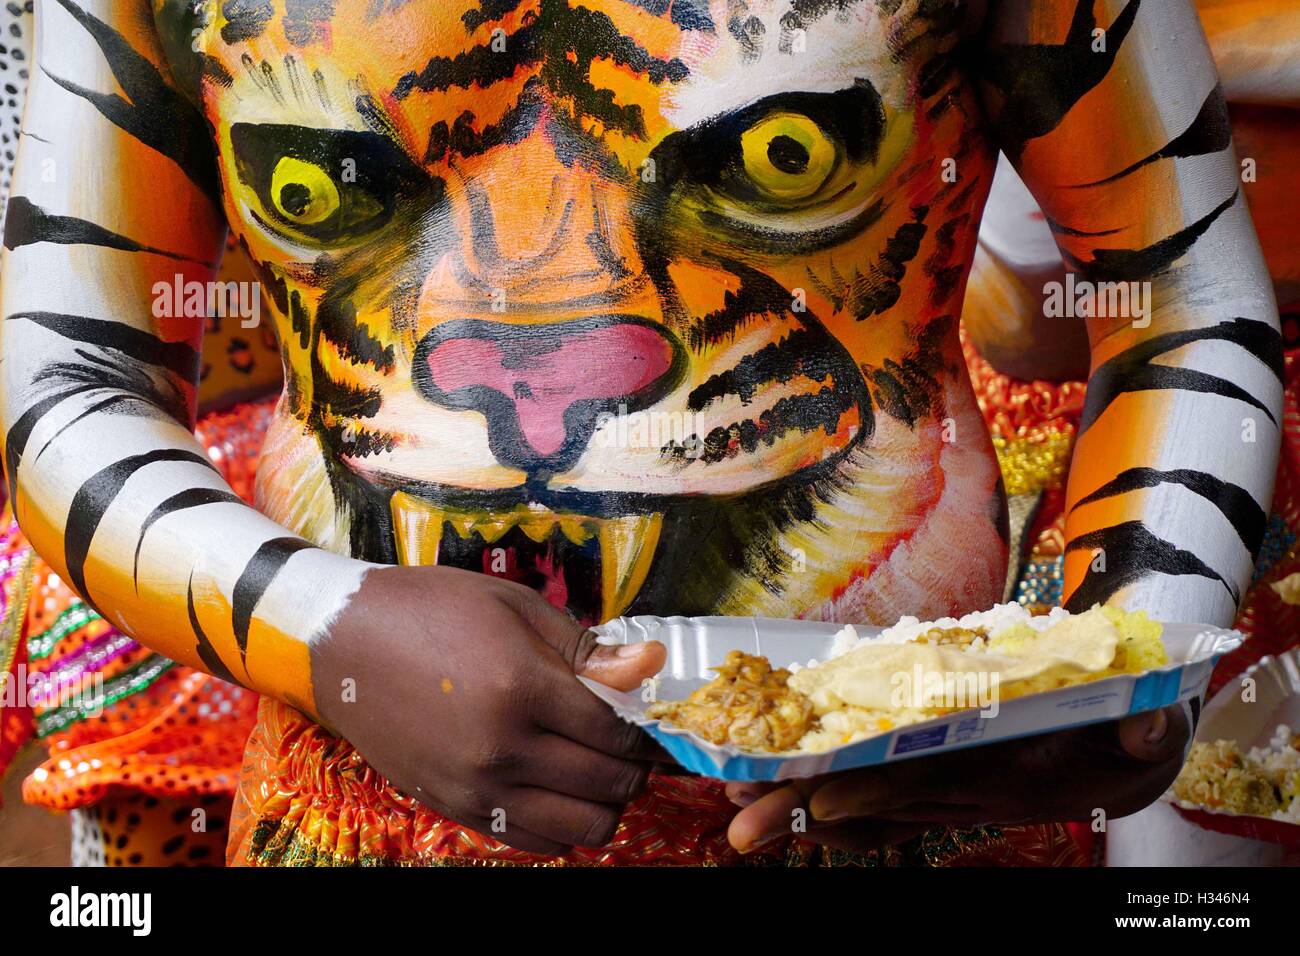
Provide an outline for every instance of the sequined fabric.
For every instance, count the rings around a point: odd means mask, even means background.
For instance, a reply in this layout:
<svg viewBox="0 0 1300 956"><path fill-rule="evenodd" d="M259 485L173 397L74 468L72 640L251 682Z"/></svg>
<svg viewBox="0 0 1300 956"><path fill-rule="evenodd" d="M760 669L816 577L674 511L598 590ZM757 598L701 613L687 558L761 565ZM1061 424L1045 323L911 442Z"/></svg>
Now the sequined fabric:
<svg viewBox="0 0 1300 956"><path fill-rule="evenodd" d="M250 738L240 790L236 798L228 858L231 865L296 866L410 865L420 866L761 865L946 865L982 863L1008 865L1080 865L1085 857L1063 826L938 830L890 850L865 856L829 851L792 839L770 843L754 854L741 856L726 843L726 828L736 811L716 782L692 776L652 776L647 793L628 807L611 844L599 849L578 848L563 858L540 857L510 848L487 836L464 829L395 791L347 744L284 705L263 698L257 729Z"/></svg>
<svg viewBox="0 0 1300 956"><path fill-rule="evenodd" d="M692 776L654 777L647 793L628 808L613 842L601 849L579 849L559 860L510 849L490 837L460 827L394 790L351 746L283 704L263 698L257 728L250 739L233 819L229 859L232 864L271 865L511 865L680 864L727 865L784 861L788 851L783 845L744 859L728 846L724 832L735 811L715 782Z"/></svg>
<svg viewBox="0 0 1300 956"><path fill-rule="evenodd" d="M153 653L97 615L32 551L7 510L0 519L0 565L18 576L5 582L5 606L0 622L0 633L17 636L10 671L23 667L23 707L0 706L4 742L0 749L0 771L17 747L34 736L48 749L49 757L23 784L24 801L57 810L86 808L122 793L140 793L156 798L231 797L235 790L243 746L255 718L257 695ZM251 501L256 460L273 404L269 399L203 417L196 432L213 462L236 491ZM152 858L152 849L141 849L141 858Z"/></svg>
<svg viewBox="0 0 1300 956"><path fill-rule="evenodd" d="M23 624L30 583L30 568L35 556L18 533L16 525L6 511L0 514L0 575L0 678L3 682L0 698L0 776L5 771L20 749L31 737L33 729L33 714L24 694L21 698L16 691L27 670L27 652Z"/></svg>

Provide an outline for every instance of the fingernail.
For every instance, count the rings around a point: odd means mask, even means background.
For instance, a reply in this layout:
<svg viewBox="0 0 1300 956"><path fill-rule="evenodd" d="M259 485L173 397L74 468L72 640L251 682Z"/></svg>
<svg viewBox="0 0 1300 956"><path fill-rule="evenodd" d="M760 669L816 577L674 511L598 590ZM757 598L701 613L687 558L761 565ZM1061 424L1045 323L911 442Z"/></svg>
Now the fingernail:
<svg viewBox="0 0 1300 956"><path fill-rule="evenodd" d="M747 807L755 802L760 796L755 793L742 791L733 795L729 795L728 799L735 805L742 808Z"/></svg>
<svg viewBox="0 0 1300 956"><path fill-rule="evenodd" d="M814 820L821 823L835 823L849 818L853 815L848 812L836 809L823 809L820 813L815 811L813 813Z"/></svg>
<svg viewBox="0 0 1300 956"><path fill-rule="evenodd" d="M623 644L616 647L614 652L617 657L623 658L636 656L642 653L644 645L640 644Z"/></svg>
<svg viewBox="0 0 1300 956"><path fill-rule="evenodd" d="M1168 729L1168 719L1163 709L1154 712L1151 723L1144 737L1144 741L1149 744L1155 744L1160 742L1166 736Z"/></svg>
<svg viewBox="0 0 1300 956"><path fill-rule="evenodd" d="M756 851L771 843L778 838L780 834L774 834L761 837L752 842L739 851L742 855L747 855Z"/></svg>
<svg viewBox="0 0 1300 956"><path fill-rule="evenodd" d="M869 792L865 787L850 795L838 794L814 794L809 806L809 810L814 820L820 823L832 823L855 817L869 817L885 804L882 794ZM877 795L882 799L876 800Z"/></svg>

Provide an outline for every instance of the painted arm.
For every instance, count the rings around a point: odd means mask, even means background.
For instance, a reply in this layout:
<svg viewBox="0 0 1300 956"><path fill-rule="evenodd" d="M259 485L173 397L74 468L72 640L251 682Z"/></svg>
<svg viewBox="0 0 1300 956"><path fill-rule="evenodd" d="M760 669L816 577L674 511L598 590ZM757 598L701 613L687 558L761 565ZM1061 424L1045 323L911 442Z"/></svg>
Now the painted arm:
<svg viewBox="0 0 1300 956"><path fill-rule="evenodd" d="M1224 98L1191 0L1059 0L1053 3L1002 0L991 11L982 59L985 100L1002 146L1046 213L1075 288L1044 290L1046 307L1086 318L1091 346L1089 392L1069 478L1065 579L1066 606L1079 611L1101 600L1146 609L1158 618L1227 624L1233 619L1264 534L1280 443L1282 348L1273 291L1242 194Z"/></svg>
<svg viewBox="0 0 1300 956"><path fill-rule="evenodd" d="M160 653L314 712L308 645L357 588L366 564L318 550L244 504L221 479L192 435L202 317L187 317L171 291L212 280L225 229L216 201L215 167L206 130L196 109L172 86L157 45L146 0L51 1L38 7L37 52L9 206L0 301L3 357L1 406L6 473L17 519L43 558L106 618Z"/></svg>

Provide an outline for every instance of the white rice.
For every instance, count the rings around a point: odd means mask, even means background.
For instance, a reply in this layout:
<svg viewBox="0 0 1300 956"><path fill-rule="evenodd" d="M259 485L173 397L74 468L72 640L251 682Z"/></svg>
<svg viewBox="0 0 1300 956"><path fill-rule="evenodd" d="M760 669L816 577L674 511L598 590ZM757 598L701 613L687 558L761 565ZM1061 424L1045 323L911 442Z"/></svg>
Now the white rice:
<svg viewBox="0 0 1300 956"><path fill-rule="evenodd" d="M1045 615L1033 615L1022 605L1013 602L994 606L986 610L969 613L959 618L946 617L933 621L921 621L913 616L906 616L874 637L860 637L854 625L846 625L834 635L829 658L835 658L866 644L892 644L908 642L934 628L949 629L953 628L982 629L992 638L1017 625L1025 625L1039 632L1070 616L1070 612L1058 606ZM815 666L819 661L811 659L806 666ZM790 667L792 671L800 669L797 665Z"/></svg>
<svg viewBox="0 0 1300 956"><path fill-rule="evenodd" d="M1290 743L1295 733L1288 725L1281 724L1276 727L1272 738L1265 747L1252 747L1246 756L1248 760L1260 766L1266 776L1280 789L1284 788L1284 781L1290 775L1300 770L1300 751ZM1283 806L1271 815L1273 819L1290 823L1300 824L1300 793L1296 793L1287 804L1285 793L1283 797Z"/></svg>

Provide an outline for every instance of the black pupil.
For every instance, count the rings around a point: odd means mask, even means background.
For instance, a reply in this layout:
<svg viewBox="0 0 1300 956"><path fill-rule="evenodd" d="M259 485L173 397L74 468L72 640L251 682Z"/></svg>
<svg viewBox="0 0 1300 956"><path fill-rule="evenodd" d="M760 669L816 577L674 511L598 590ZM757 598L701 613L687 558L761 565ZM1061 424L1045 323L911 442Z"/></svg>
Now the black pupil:
<svg viewBox="0 0 1300 956"><path fill-rule="evenodd" d="M290 183L282 187L280 195L281 206L290 216L301 216L306 212L311 200L311 193L309 187L301 183Z"/></svg>
<svg viewBox="0 0 1300 956"><path fill-rule="evenodd" d="M771 140L768 147L768 158L774 167L784 173L791 175L798 175L807 171L810 160L810 155L804 146L789 136L779 135Z"/></svg>

